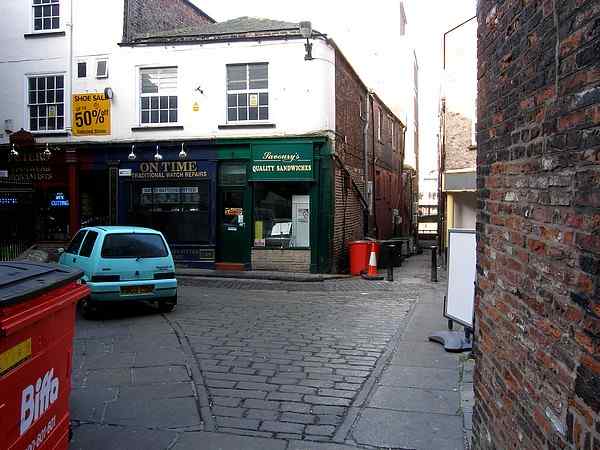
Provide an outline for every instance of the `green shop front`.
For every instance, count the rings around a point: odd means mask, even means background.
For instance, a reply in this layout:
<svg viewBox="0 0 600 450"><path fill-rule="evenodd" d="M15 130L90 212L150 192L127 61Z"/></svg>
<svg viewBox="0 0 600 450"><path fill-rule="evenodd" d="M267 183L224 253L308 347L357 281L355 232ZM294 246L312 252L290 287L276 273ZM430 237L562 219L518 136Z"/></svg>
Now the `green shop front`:
<svg viewBox="0 0 600 450"><path fill-rule="evenodd" d="M217 243L216 254L217 268L229 269L242 268L279 271L324 273L330 271L330 239L332 224L332 193L331 158L327 139L268 139L240 141L218 141L219 167L217 205Z"/></svg>

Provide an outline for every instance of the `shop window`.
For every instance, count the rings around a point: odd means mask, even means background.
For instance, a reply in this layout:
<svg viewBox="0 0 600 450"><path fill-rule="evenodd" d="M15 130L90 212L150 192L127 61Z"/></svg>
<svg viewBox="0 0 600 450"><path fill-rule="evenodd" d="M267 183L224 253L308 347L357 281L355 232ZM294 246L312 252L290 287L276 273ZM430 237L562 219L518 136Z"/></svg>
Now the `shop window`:
<svg viewBox="0 0 600 450"><path fill-rule="evenodd" d="M219 184L223 186L238 186L246 184L246 164L232 163L225 163L220 166L219 171Z"/></svg>
<svg viewBox="0 0 600 450"><path fill-rule="evenodd" d="M33 0L33 31L39 31L56 30L60 28L60 9L59 0Z"/></svg>
<svg viewBox="0 0 600 450"><path fill-rule="evenodd" d="M243 64L227 65L227 122L250 121L263 121L269 119L268 71L268 63L258 63L256 64Z"/></svg>
<svg viewBox="0 0 600 450"><path fill-rule="evenodd" d="M64 75L51 75L49 76L28 77L28 101L29 125L31 131L64 130Z"/></svg>
<svg viewBox="0 0 600 450"><path fill-rule="evenodd" d="M310 205L309 186L302 183L262 183L255 186L255 194L254 246L269 248L310 248Z"/></svg>
<svg viewBox="0 0 600 450"><path fill-rule="evenodd" d="M141 124L151 124L174 123L178 122L177 67L170 67L168 68L162 68L140 69L140 120Z"/></svg>
<svg viewBox="0 0 600 450"><path fill-rule="evenodd" d="M137 185L132 187L133 202L129 222L159 230L166 236L169 242L181 244L188 243L209 243L209 181L200 182L183 182L179 184L156 184L144 183L143 186Z"/></svg>

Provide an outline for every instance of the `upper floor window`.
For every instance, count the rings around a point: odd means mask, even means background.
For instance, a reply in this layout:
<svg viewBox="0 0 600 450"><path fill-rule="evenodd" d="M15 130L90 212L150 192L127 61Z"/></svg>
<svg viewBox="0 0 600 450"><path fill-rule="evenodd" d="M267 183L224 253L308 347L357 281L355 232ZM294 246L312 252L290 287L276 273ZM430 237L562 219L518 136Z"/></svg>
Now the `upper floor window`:
<svg viewBox="0 0 600 450"><path fill-rule="evenodd" d="M391 140L392 148L396 148L395 134L395 130L396 124L394 123L392 118L390 116L391 135Z"/></svg>
<svg viewBox="0 0 600 450"><path fill-rule="evenodd" d="M257 63L255 64L243 64L227 65L227 122L248 121L263 121L269 119L268 73L268 63Z"/></svg>
<svg viewBox="0 0 600 450"><path fill-rule="evenodd" d="M382 112L381 110L378 110L378 140L381 141L382 139L383 118Z"/></svg>
<svg viewBox="0 0 600 450"><path fill-rule="evenodd" d="M177 67L169 67L167 68L152 68L140 70L140 120L141 124L177 123L178 119L177 73Z"/></svg>
<svg viewBox="0 0 600 450"><path fill-rule="evenodd" d="M104 58L100 59L96 59L96 78L100 79L103 78L108 78L108 59Z"/></svg>
<svg viewBox="0 0 600 450"><path fill-rule="evenodd" d="M59 0L33 0L33 30L37 31L56 30L60 28L60 16L59 11L60 9Z"/></svg>
<svg viewBox="0 0 600 450"><path fill-rule="evenodd" d="M48 76L36 76L28 78L28 100L29 126L31 131L64 130L65 107L64 102L64 75L50 75Z"/></svg>

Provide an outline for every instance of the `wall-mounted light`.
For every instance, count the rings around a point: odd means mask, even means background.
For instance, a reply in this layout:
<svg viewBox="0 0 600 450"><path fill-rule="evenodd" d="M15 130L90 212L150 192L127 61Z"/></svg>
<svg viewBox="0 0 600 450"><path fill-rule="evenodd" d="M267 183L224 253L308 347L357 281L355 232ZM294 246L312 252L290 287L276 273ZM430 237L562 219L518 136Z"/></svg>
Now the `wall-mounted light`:
<svg viewBox="0 0 600 450"><path fill-rule="evenodd" d="M304 59L308 61L313 59L312 54L312 44L309 40L312 36L312 25L310 21L304 21L299 23L300 33L302 37L306 39L305 48L306 53Z"/></svg>
<svg viewBox="0 0 600 450"><path fill-rule="evenodd" d="M156 148L156 152L154 156L154 158L156 161L160 161L164 158L163 157L159 152L159 146L157 143Z"/></svg>
<svg viewBox="0 0 600 450"><path fill-rule="evenodd" d="M187 157L187 153L184 148L184 143L182 143L181 146L181 150L178 155L180 159L186 159Z"/></svg>
<svg viewBox="0 0 600 450"><path fill-rule="evenodd" d="M104 90L104 95L106 99L112 100L114 95L112 88L108 87L107 86Z"/></svg>
<svg viewBox="0 0 600 450"><path fill-rule="evenodd" d="M136 159L137 157L134 151L135 150L135 146L136 145L132 144L130 154L129 152L128 159L132 161Z"/></svg>
<svg viewBox="0 0 600 450"><path fill-rule="evenodd" d="M46 145L44 150L42 153L45 160L49 159L52 155L52 154L49 147L49 143L46 143Z"/></svg>
<svg viewBox="0 0 600 450"><path fill-rule="evenodd" d="M14 159L18 157L19 155L19 154L15 147L15 146L14 142L11 147L11 149L9 153L9 157L10 159Z"/></svg>

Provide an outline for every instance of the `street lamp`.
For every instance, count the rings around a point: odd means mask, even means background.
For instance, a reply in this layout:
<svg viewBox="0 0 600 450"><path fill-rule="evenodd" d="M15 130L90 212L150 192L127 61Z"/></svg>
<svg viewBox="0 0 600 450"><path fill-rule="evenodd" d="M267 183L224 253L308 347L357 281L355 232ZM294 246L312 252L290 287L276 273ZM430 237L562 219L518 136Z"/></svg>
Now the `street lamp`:
<svg viewBox="0 0 600 450"><path fill-rule="evenodd" d="M312 44L309 40L312 36L312 25L310 21L304 21L299 23L300 33L302 37L306 39L305 48L306 53L304 59L308 61L309 60L313 60L312 53Z"/></svg>

